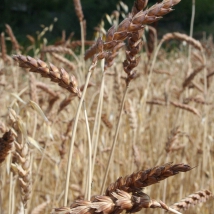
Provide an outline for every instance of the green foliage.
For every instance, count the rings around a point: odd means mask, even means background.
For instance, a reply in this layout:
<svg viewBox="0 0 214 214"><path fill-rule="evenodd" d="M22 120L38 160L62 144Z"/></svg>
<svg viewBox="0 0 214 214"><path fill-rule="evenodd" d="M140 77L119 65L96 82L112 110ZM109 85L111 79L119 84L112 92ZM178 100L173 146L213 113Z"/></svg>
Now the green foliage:
<svg viewBox="0 0 214 214"><path fill-rule="evenodd" d="M53 33L47 34L48 40L55 40L60 38L62 30L66 30L67 35L71 32L75 32L75 36L78 40L80 37L80 30L79 23L74 10L74 6L72 0L20 0L4 0L0 7L1 18L0 23L0 29L1 33L5 29L4 24L7 23L11 26L18 39L25 40L26 34L36 35L36 31L41 31L41 24L48 26L52 23L54 18L57 17L58 21L55 25ZM90 39L93 37L93 28L98 25L99 21L104 17L105 13L109 14L116 9L116 4L120 1L110 0L81 0L84 14L87 21L87 38ZM175 8L174 12L166 16L163 20L159 21L159 29L163 28L163 32L176 29L176 27L179 23L180 30L188 32L191 18L191 10L192 0L182 0ZM208 25L214 23L214 1L208 0L196 0L195 30L199 30L201 31L208 29ZM135 0L124 0L123 2L128 5L130 11L134 1ZM155 0L149 0L149 7L156 2ZM210 32L214 31L214 28L209 28ZM174 28L169 27L170 23Z"/></svg>

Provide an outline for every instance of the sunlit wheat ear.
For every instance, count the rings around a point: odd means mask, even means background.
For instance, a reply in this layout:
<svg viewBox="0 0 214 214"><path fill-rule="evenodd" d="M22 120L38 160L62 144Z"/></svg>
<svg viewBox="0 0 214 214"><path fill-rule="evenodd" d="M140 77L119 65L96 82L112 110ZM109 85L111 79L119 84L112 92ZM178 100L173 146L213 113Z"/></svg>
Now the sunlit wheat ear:
<svg viewBox="0 0 214 214"><path fill-rule="evenodd" d="M15 60L19 63L19 66L25 68L30 69L29 72L40 73L42 76L43 77L52 79L50 80L59 84L58 85L62 87L63 88L67 89L70 93L74 95L74 96L81 97L81 93L79 88L78 87L77 81L74 75L69 75L65 69L61 68L59 68L50 63L49 66L43 61L39 59L37 59L37 60L29 56L18 55L14 55L13 58Z"/></svg>
<svg viewBox="0 0 214 214"><path fill-rule="evenodd" d="M4 134L0 139L0 164L5 160L8 154L11 150L13 145L14 137L11 131L9 129L9 131L4 133Z"/></svg>
<svg viewBox="0 0 214 214"><path fill-rule="evenodd" d="M176 203L171 206L170 207L176 210L180 211L189 209L189 208L197 205L201 203L205 203L206 201L210 199L214 200L213 194L208 190L202 190L188 196L180 201Z"/></svg>

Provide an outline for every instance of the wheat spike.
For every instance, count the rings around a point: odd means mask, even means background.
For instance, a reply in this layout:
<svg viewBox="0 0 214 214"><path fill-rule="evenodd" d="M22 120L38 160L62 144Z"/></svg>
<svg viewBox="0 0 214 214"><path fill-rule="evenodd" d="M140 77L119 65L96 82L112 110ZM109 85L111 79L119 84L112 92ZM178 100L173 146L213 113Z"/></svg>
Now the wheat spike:
<svg viewBox="0 0 214 214"><path fill-rule="evenodd" d="M182 163L180 164L174 164L173 166L172 161L171 163L163 164L165 165L155 167L144 171L140 171L132 174L130 176L122 177L118 178L116 182L109 185L109 186L106 190L106 195L111 195L111 192L115 191L116 189L120 189L125 191L128 192L132 192L141 191L142 188L147 186L152 185L171 176L173 176L179 173L180 172L186 172L192 169L189 165L186 165Z"/></svg>
<svg viewBox="0 0 214 214"><path fill-rule="evenodd" d="M206 66L202 65L198 67L184 80L183 85L182 83L183 88L187 87L194 78L194 77Z"/></svg>
<svg viewBox="0 0 214 214"><path fill-rule="evenodd" d="M189 36L185 34L177 33L179 32L175 32L173 33L168 33L163 36L162 40L163 42L173 39L185 41L189 44L190 44L196 48L197 49L201 51L203 50L203 48L200 42Z"/></svg>
<svg viewBox="0 0 214 214"><path fill-rule="evenodd" d="M101 54L103 50L110 50L116 45L120 42L130 37L130 33L133 33L138 34L138 32L142 30L146 24L150 24L158 20L164 15L172 11L172 7L180 2L180 0L163 0L162 2L154 5L150 8L144 11L141 10L132 17L129 17L125 19L118 25L117 29L112 28L112 33L110 38L108 41L104 42L99 38L95 44L89 49L86 51L85 56L85 60L86 60L96 54ZM98 48L102 43L102 51Z"/></svg>
<svg viewBox="0 0 214 214"><path fill-rule="evenodd" d="M213 198L214 200L213 195L209 190L202 190L188 196L180 201L176 203L175 203L171 206L170 207L176 210L180 211L189 209L191 206L195 206L199 204L200 203L204 203L208 200L212 198Z"/></svg>
<svg viewBox="0 0 214 214"><path fill-rule="evenodd" d="M21 53L20 52L21 47L16 39L16 37L15 37L11 28L8 24L5 24L6 28L6 32L7 32L11 40L13 47L13 48L17 53Z"/></svg>
<svg viewBox="0 0 214 214"><path fill-rule="evenodd" d="M79 0L73 0L75 8L75 11L78 18L80 22L83 21L84 17L83 11L82 10L81 1Z"/></svg>
<svg viewBox="0 0 214 214"><path fill-rule="evenodd" d="M30 153L28 145L26 142L27 132L25 125L21 119L19 115L17 115L15 111L11 108L9 111L9 117L16 132L16 139L14 143L15 145L15 158L16 156L15 164L12 164L12 167L18 172L18 176L19 184L21 188L21 192L22 200L24 207L27 208L27 203L31 196L31 190L32 184L31 179L30 158Z"/></svg>
<svg viewBox="0 0 214 214"><path fill-rule="evenodd" d="M137 212L144 208L160 208L165 210L169 210L169 208L166 204L161 201L159 202L153 199L149 199L151 198L146 194L142 192L138 195L133 195L124 191L118 189L113 192L112 192L111 196L94 196L91 200L91 201L82 200L78 200L73 203L70 207L65 207L55 208L52 210L52 214L91 214L95 213L112 214L119 214L124 210L128 213L132 213Z"/></svg>
<svg viewBox="0 0 214 214"><path fill-rule="evenodd" d="M81 93L78 87L76 78L72 74L70 78L69 75L66 71L66 70L62 68L58 68L52 64L50 63L49 68L48 66L45 62L39 59L37 59L37 60L29 56L18 55L14 55L13 58L14 60L18 61L20 67L27 68L31 69L28 71L32 72L39 73L43 76L41 77L50 78L51 80L52 81L58 83L59 86L66 89L71 92L74 96L76 96L80 97L81 95Z"/></svg>

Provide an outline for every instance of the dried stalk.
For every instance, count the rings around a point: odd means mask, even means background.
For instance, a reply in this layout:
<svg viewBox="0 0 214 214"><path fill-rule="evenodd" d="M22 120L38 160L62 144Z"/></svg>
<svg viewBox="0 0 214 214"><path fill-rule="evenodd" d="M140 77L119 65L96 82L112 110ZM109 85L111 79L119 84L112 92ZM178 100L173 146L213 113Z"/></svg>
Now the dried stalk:
<svg viewBox="0 0 214 214"><path fill-rule="evenodd" d="M95 69L97 62L94 62L89 69L86 79L85 85L82 94L81 99L80 99L78 108L76 114L72 131L72 137L70 143L69 155L68 160L67 169L66 180L65 189L64 202L64 206L68 205L67 204L68 193L69 185L70 176L71 168L71 163L73 154L73 150L74 142L76 134L77 125L80 113L81 108L83 103L86 92L89 82L92 72Z"/></svg>

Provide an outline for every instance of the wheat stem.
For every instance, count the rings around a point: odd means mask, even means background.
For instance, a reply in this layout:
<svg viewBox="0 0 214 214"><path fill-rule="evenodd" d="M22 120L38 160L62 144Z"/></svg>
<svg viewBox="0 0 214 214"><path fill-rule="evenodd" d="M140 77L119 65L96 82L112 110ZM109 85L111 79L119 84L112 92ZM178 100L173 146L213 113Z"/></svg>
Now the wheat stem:
<svg viewBox="0 0 214 214"><path fill-rule="evenodd" d="M11 209L12 211L12 196L13 192L12 191L13 187L12 189L13 185L13 173L11 170L10 175L10 185L9 190L10 188L9 197L9 208L8 213L11 214L12 214Z"/></svg>
<svg viewBox="0 0 214 214"><path fill-rule="evenodd" d="M129 88L129 84L127 84L123 97L120 110L119 116L116 128L116 130L114 138L111 149L110 155L109 157L107 166L104 177L101 190L101 196L104 192L104 190L108 174L110 166L113 156L116 144L117 138L119 131L122 115L124 105L126 96Z"/></svg>
<svg viewBox="0 0 214 214"><path fill-rule="evenodd" d="M152 62L150 69L148 78L147 82L147 86L146 86L142 102L143 102L142 105L142 109L144 110L146 103L147 98L150 85L153 72L155 63L157 58L158 53L163 43L163 40L161 40L158 46L157 46L155 51L154 54Z"/></svg>
<svg viewBox="0 0 214 214"><path fill-rule="evenodd" d="M39 174L41 171L43 163L44 160L47 147L47 144L45 144L45 148L44 148L40 163L39 164L38 168L36 172L34 183L32 184L32 188L31 197L29 203L30 205L33 198L33 195L35 191L36 186L37 186L39 175Z"/></svg>
<svg viewBox="0 0 214 214"><path fill-rule="evenodd" d="M68 160L67 168L66 179L64 198L64 206L68 205L67 204L68 192L69 187L69 183L71 168L71 163L72 159L73 151L74 142L76 134L77 125L80 113L83 102L86 92L87 88L92 72L92 71L90 68L89 71L87 75L85 84L83 92L81 98L79 102L79 105L77 110L73 127L72 132L72 137L70 143L69 155Z"/></svg>
<svg viewBox="0 0 214 214"><path fill-rule="evenodd" d="M208 129L208 117L209 119L208 112L209 114L207 105L204 105L204 118L205 116L204 126L203 143L203 170L207 170L207 164L210 159L207 157L210 155L210 151L209 153L207 143ZM206 58L204 52L203 53L203 58L205 67L204 68L204 78L203 76L204 84L204 99L206 103L207 101L207 96L208 98L207 89L207 72L206 63L207 65ZM202 179L203 185L204 183L205 175L204 177L203 175Z"/></svg>
<svg viewBox="0 0 214 214"><path fill-rule="evenodd" d="M193 29L194 25L195 13L195 0L192 0L192 13L190 27L190 37L193 37ZM191 45L189 45L188 54L188 63L190 63L191 53Z"/></svg>
<svg viewBox="0 0 214 214"><path fill-rule="evenodd" d="M179 212L176 210L170 207L167 209L173 213L177 214L181 214L183 213Z"/></svg>
<svg viewBox="0 0 214 214"><path fill-rule="evenodd" d="M2 213L2 182L0 184L0 213ZM2 165L0 165L0 180L2 181L2 173L3 169L2 171Z"/></svg>
<svg viewBox="0 0 214 214"><path fill-rule="evenodd" d="M102 78L101 83L100 92L98 100L97 110L96 111L95 122L93 130L93 138L92 136L93 147L94 153L93 153L92 170L92 174L93 176L94 169L96 158L98 142L99 137L100 125L102 112L103 102L103 98L104 88L105 76L104 69L105 59L101 60ZM96 132L96 136L95 134Z"/></svg>
<svg viewBox="0 0 214 214"><path fill-rule="evenodd" d="M84 58L85 52L85 45L84 30L84 23L83 25L84 21L83 19L80 23L81 31L81 48L82 60L82 64L83 74L85 70L85 62Z"/></svg>
<svg viewBox="0 0 214 214"><path fill-rule="evenodd" d="M88 185L87 196L87 200L90 200L91 196L91 191L92 175L92 150L91 141L90 130L88 120L86 108L85 103L85 101L83 101L83 106L85 118L86 124L87 133L88 137Z"/></svg>

